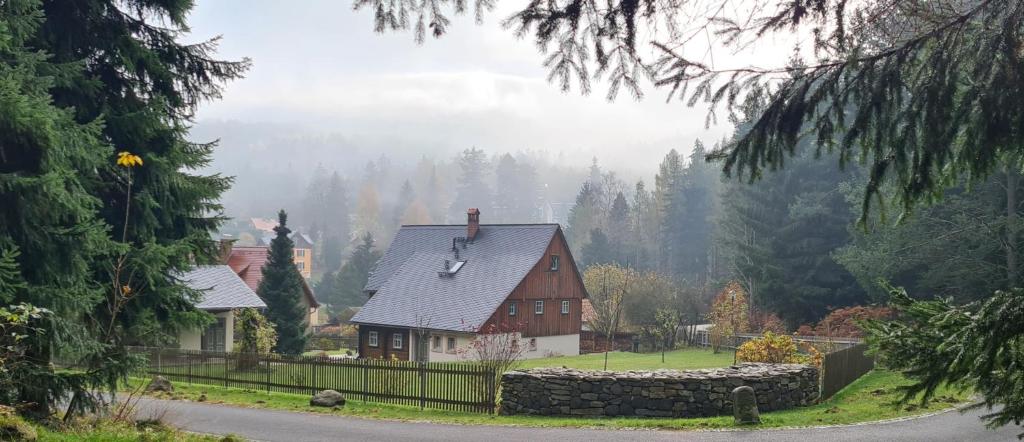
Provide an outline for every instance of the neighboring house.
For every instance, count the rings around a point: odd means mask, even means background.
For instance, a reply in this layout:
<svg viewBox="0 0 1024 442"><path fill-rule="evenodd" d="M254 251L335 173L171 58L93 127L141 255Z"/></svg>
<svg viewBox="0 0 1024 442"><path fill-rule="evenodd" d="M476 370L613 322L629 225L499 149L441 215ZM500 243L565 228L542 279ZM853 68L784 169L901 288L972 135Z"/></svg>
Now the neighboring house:
<svg viewBox="0 0 1024 442"><path fill-rule="evenodd" d="M262 269L268 258L269 248L264 246L242 247L233 246L230 241L221 240L221 258L253 291L258 290L259 284L262 279ZM319 311L319 305L307 280L303 277L302 282L303 295L301 301L309 313L308 324L310 328L320 324Z"/></svg>
<svg viewBox="0 0 1024 442"><path fill-rule="evenodd" d="M275 231L273 230L277 225L277 220L265 218L250 218L250 223L252 228L258 231L269 233L273 233Z"/></svg>
<svg viewBox="0 0 1024 442"><path fill-rule="evenodd" d="M294 257L293 259L302 276L307 279L311 277L313 265L313 256L314 244L312 238L307 234L293 232L288 236L292 240L294 245L293 252ZM274 236L268 235L261 238L257 243L258 246L265 246L269 247Z"/></svg>
<svg viewBox="0 0 1024 442"><path fill-rule="evenodd" d="M515 326L519 345L525 346L524 358L578 354L581 326L581 303L587 295L562 231L558 224L479 224L479 210L469 209L467 225L402 225L364 287L370 298L350 321L359 325L359 353L361 357L427 361L447 361L471 357L470 346L478 330L488 330L493 327Z"/></svg>
<svg viewBox="0 0 1024 442"><path fill-rule="evenodd" d="M178 338L179 348L189 350L200 350L224 352L232 351L234 336L234 318L235 310L243 308L252 308L265 309L266 305L246 283L227 265L209 265L207 266L197 266L179 277L188 288L203 292L202 300L196 304L197 308L213 314L216 318L215 322L203 330L185 330L180 332Z"/></svg>

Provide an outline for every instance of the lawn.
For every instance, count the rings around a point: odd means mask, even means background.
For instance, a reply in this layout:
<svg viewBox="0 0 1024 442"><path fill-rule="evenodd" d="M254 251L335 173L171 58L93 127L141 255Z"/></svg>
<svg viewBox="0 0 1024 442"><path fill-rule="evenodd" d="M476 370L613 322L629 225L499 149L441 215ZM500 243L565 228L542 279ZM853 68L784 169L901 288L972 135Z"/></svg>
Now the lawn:
<svg viewBox="0 0 1024 442"><path fill-rule="evenodd" d="M413 407L363 402L351 399L344 407L334 410L308 406L309 396L284 393L268 393L250 390L176 383L176 393L164 397L181 400L201 400L211 403L221 403L249 407L311 412L382 419L460 424L475 424L550 427L648 428L653 429L702 429L734 427L731 417L693 418L576 418L525 416L502 416L427 409L423 410ZM927 406L895 404L898 397L896 387L909 383L901 375L886 371L873 371L852 384L828 401L814 406L762 414L762 427L783 427L846 424L909 416L941 410L967 400L969 393L943 388L937 393L936 400Z"/></svg>
<svg viewBox="0 0 1024 442"><path fill-rule="evenodd" d="M662 353L644 353L612 352L608 354L608 370L616 371L635 370L673 369L679 370L724 367L733 364L733 352L724 352L716 354L709 350L690 348L666 352L662 363ZM577 356L568 356L525 360L520 364L520 368L555 367L563 367L592 370L604 370L604 353L594 353Z"/></svg>

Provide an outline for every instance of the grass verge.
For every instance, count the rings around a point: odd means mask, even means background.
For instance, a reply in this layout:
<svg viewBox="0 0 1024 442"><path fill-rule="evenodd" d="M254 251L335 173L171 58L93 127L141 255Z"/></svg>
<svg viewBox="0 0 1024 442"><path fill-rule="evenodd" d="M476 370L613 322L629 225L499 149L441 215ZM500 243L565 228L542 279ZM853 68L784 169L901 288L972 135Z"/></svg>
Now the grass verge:
<svg viewBox="0 0 1024 442"><path fill-rule="evenodd" d="M501 416L427 409L350 400L344 407L333 409L309 407L309 396L283 393L269 393L243 389L175 383L175 394L161 396L170 399L200 401L248 407L310 412L357 417L406 421L425 421L451 424L556 427L677 429L719 429L736 427L730 416L706 418L586 418L523 416ZM927 406L911 405L897 406L897 387L910 382L897 373L877 370L864 376L827 401L813 406L762 414L762 428L849 424L918 415L944 409L967 400L969 393L946 388L940 390L931 404Z"/></svg>

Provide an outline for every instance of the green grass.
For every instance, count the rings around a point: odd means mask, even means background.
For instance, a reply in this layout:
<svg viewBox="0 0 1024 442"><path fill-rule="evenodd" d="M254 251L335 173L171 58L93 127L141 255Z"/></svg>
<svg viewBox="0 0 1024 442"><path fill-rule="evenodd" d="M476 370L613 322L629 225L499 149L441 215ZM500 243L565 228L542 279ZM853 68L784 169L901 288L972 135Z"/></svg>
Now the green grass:
<svg viewBox="0 0 1024 442"><path fill-rule="evenodd" d="M664 364L661 353L644 353L612 352L608 353L608 370L616 371L633 370L675 369L681 370L722 367L733 364L733 352L723 352L715 355L711 350L695 349L682 349L664 353ZM577 356L568 356L525 360L520 364L520 368L555 367L563 367L592 370L604 370L604 353L594 353Z"/></svg>
<svg viewBox="0 0 1024 442"><path fill-rule="evenodd" d="M242 440L187 433L160 426L139 428L132 426L107 423L97 425L83 426L75 428L57 430L44 427L37 427L38 441L43 442L135 442L139 441L158 442L212 442L228 440L238 441Z"/></svg>
<svg viewBox="0 0 1024 442"><path fill-rule="evenodd" d="M355 350L348 349L342 348L344 349L326 351L316 350L307 351L302 354L303 356L314 357L324 354L328 356L338 356L345 355L347 351L351 351L355 355Z"/></svg>
<svg viewBox="0 0 1024 442"><path fill-rule="evenodd" d="M415 408L350 400L344 407L334 410L308 406L309 396L283 393L268 393L250 390L175 383L176 392L168 398L183 400L203 400L210 403L221 403L248 407L324 413L337 415L408 421L426 421L439 423L547 427L649 428L654 429L705 429L734 427L731 417L695 418L585 418L522 416L501 416ZM762 414L762 427L784 427L846 424L910 416L944 409L967 400L967 393L948 389L940 389L934 402L928 406L896 406L896 387L909 383L900 374L884 371L873 371L852 384L828 401L814 406Z"/></svg>

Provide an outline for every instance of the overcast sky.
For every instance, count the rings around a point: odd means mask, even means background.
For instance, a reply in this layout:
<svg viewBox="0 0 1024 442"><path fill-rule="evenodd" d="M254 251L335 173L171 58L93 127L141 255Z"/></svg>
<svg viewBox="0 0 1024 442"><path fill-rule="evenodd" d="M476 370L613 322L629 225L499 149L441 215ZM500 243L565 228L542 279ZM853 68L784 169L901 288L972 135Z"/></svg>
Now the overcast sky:
<svg viewBox="0 0 1024 442"><path fill-rule="evenodd" d="M613 103L606 102L604 86L596 86L593 95L581 96L578 92L562 93L557 86L547 82L541 56L530 40L520 40L498 24L514 4L490 14L483 25L476 25L469 16L456 19L449 35L416 46L410 33L374 34L371 10L353 11L350 1L338 0L288 2L240 0L199 0L191 18L192 40L222 35L221 56L232 59L248 55L255 63L246 78L229 85L221 101L205 105L199 112L198 120L228 120L298 124L312 131L333 132L377 144L383 141L395 146L394 156L401 157L401 150L422 150L424 146L444 156L474 145L492 152L540 149L578 154L582 164L589 163L590 154L599 156L603 164L649 174L670 147L688 150L697 136L711 144L729 131L725 122L705 130L705 108L688 108L677 101L665 103L665 92L647 87L648 97L639 103L624 93Z"/></svg>

